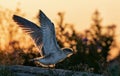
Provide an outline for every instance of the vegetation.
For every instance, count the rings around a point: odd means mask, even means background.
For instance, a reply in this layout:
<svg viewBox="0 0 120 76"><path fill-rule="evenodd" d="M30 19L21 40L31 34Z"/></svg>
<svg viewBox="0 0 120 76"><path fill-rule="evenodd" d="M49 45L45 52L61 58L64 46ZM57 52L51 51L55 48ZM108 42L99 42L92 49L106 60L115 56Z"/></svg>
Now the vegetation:
<svg viewBox="0 0 120 76"><path fill-rule="evenodd" d="M39 56L39 54L33 43L28 35L23 34L22 30L20 29L12 19L13 14L18 14L24 16L25 16L25 14L21 12L22 11L18 8L17 7L15 11L7 9L1 8L0 9L0 16L1 14L0 21L0 64L3 65L10 65L19 64L23 65L22 64L26 65L26 63L28 64L30 63L27 63L30 58L35 58L33 57ZM31 64L31 65L35 65L33 64L35 63ZM29 43L29 44L27 43L28 41Z"/></svg>
<svg viewBox="0 0 120 76"><path fill-rule="evenodd" d="M72 26L70 28L72 33L71 34L67 31L66 33L65 30L70 27L68 27L64 24L61 22L65 21L63 19L63 14L61 13L59 13L60 17L60 22L58 23L58 27L60 31L57 31L61 33L59 34L61 35L57 34L58 43L63 47L66 45L62 45L64 41L65 42L66 42L71 45L68 46L72 48L77 51L76 52L76 53L69 58L62 62L57 64L56 67L57 68L61 68L73 70L78 70L94 72L101 73L105 70L106 70L107 64L106 60L109 49L110 51L110 46L113 44L115 35L115 27L116 27L115 25L111 25L106 27L103 27L101 24L102 18L100 18L100 15L98 11L95 11L95 12L92 17L93 23L90 28L91 29L86 30L84 34L78 33L80 32L75 31ZM63 41L60 39L61 37L63 40L62 36L67 40ZM105 29L106 31L102 30ZM109 35L108 33L109 31Z"/></svg>
<svg viewBox="0 0 120 76"><path fill-rule="evenodd" d="M69 24L64 22L64 14L60 12L58 14L59 19L56 25L56 32L58 43L60 46L61 47L69 47L73 49L75 53L70 57L66 59L62 62L57 64L55 68L67 69L77 71L83 71L99 73L105 73L103 72L107 71L107 64L106 59L111 46L115 46L115 44L116 44L114 39L115 35L115 31L116 25L111 24L113 25L106 26L106 27L101 24L102 20L98 11L95 11L93 15L92 16L92 20L93 22L89 29L85 30L84 33L79 32L74 29L73 24ZM29 62L29 59L34 58L40 56L39 52L36 48L28 35L23 34L22 30L20 29L19 28L12 19L13 14L18 14L24 16L25 16L25 14L21 12L21 11L18 7L17 9L13 11L13 10L4 9L0 8L0 50L0 64L3 65L8 65L19 64L24 65L37 66L35 63L31 62ZM36 22L37 24L37 15L34 19ZM28 44L29 41L29 46Z"/></svg>

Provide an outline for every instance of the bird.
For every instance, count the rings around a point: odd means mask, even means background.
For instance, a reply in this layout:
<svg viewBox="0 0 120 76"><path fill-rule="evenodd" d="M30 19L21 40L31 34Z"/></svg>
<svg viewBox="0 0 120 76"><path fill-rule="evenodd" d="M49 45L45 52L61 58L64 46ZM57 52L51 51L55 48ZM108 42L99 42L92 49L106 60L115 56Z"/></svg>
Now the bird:
<svg viewBox="0 0 120 76"><path fill-rule="evenodd" d="M56 38L55 29L53 22L42 12L44 11L39 10L39 14L38 17L40 25L39 27L37 24L36 24L23 17L19 16L14 14L13 17L13 19L20 28L21 26L21 28L25 33L29 34L33 41L35 45L39 49L41 56L42 57L39 57L31 59L31 61L37 61L41 65L45 67L45 66L48 67L50 66L48 65L54 65L66 59L66 58L71 56L72 54L73 56L73 50L70 48L60 48L60 47L57 42Z"/></svg>

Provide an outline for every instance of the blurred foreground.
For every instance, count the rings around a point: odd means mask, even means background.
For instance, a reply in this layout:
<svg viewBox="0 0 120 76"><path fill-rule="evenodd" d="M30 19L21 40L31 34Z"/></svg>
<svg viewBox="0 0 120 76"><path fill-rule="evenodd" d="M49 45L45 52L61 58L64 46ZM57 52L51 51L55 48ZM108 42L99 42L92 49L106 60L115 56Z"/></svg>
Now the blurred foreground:
<svg viewBox="0 0 120 76"><path fill-rule="evenodd" d="M93 73L81 72L67 70L59 69L53 69L41 68L37 67L25 66L15 65L17 66L0 66L0 76L2 73L2 76L104 76L102 75Z"/></svg>

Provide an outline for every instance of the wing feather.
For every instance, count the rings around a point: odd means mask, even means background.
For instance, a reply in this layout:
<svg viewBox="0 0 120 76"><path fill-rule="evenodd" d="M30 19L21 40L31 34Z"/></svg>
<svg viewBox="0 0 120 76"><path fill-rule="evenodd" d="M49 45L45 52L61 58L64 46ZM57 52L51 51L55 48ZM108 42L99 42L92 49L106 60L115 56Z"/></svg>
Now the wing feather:
<svg viewBox="0 0 120 76"><path fill-rule="evenodd" d="M30 21L28 21L28 20L16 15L13 16L13 19L16 23L17 21L17 23L23 30L29 34L30 34L30 35L36 44L37 46L41 51L42 48L42 54L44 54L46 56L52 53L55 53L59 51L60 53L59 49L60 51L60 47L58 46L56 38L54 25L48 17L41 11L40 10L39 17L41 27L39 27L35 24Z"/></svg>
<svg viewBox="0 0 120 76"><path fill-rule="evenodd" d="M59 50L60 49L57 43L55 32L55 28L54 25L48 17L40 10L39 18L41 26L41 28L43 31L43 43L44 53L48 55L53 52L55 52Z"/></svg>
<svg viewBox="0 0 120 76"><path fill-rule="evenodd" d="M42 48L42 33L41 28L37 26L37 25L30 21L26 19L16 15L13 15L13 19L23 30L24 31L29 34L35 43L36 45L39 49L40 51Z"/></svg>

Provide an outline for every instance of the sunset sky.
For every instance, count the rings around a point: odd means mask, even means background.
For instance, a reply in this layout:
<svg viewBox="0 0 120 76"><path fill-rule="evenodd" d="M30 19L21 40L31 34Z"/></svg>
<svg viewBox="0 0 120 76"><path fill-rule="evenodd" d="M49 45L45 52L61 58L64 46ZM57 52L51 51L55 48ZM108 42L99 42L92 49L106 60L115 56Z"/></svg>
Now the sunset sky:
<svg viewBox="0 0 120 76"><path fill-rule="evenodd" d="M38 12L40 8L54 23L58 17L57 18L57 13L60 12L65 12L65 22L74 24L77 29L81 31L90 27L91 21L91 17L95 10L98 10L101 14L101 18L102 16L103 20L102 24L105 25L116 24L117 26L117 35L120 37L119 34L120 36L120 30L119 32L120 28L120 0L0 0L0 7L12 9L10 10L14 10L16 7L20 7L23 13L24 12L27 16L29 18L30 18L34 17ZM120 38L117 39L119 39L118 41L120 42Z"/></svg>
<svg viewBox="0 0 120 76"><path fill-rule="evenodd" d="M101 15L102 18L103 16L103 25L116 24L119 28L120 30L120 0L0 0L0 6L7 8L13 9L17 7L19 2L20 5L19 6L22 10L22 11L26 13L27 16L32 17L37 13L40 8L45 13L46 13L48 17L54 21L57 19L57 13L60 12L65 12L65 18L66 22L75 24L78 29L78 26L80 30L82 30L88 28L91 23L91 16L96 9L98 9L100 11Z"/></svg>

